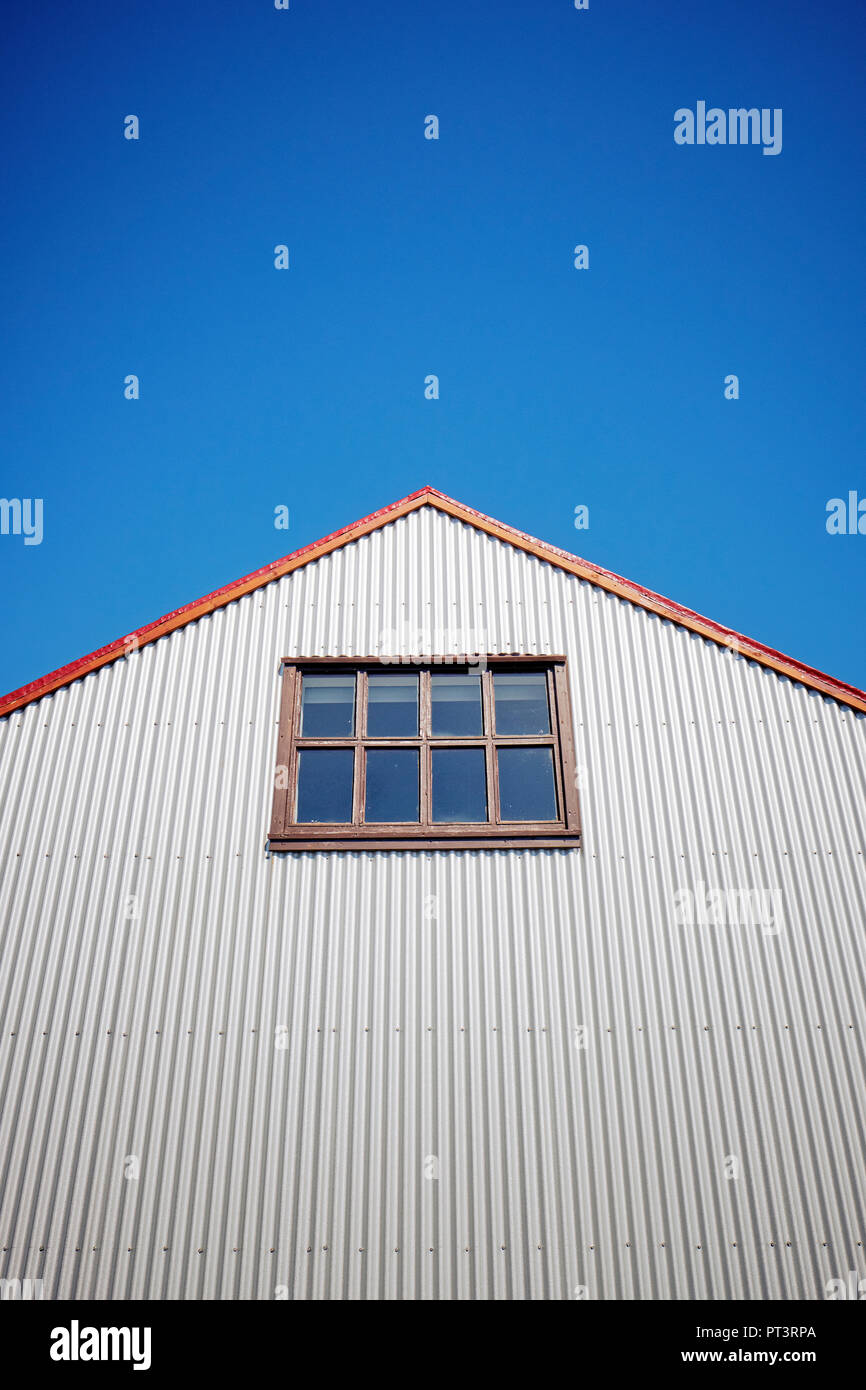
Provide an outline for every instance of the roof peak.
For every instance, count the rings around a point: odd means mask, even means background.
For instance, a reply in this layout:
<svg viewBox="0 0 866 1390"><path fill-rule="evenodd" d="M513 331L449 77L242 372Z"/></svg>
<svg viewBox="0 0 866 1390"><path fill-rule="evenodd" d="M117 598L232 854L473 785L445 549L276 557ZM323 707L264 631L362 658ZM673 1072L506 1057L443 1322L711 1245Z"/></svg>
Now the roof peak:
<svg viewBox="0 0 866 1390"><path fill-rule="evenodd" d="M418 490L246 576L168 614L139 629L0 698L0 718L167 634L249 593L424 506L429 505L477 529L702 636L858 710L866 713L866 693L729 629L635 583L496 520L453 499L428 483Z"/></svg>

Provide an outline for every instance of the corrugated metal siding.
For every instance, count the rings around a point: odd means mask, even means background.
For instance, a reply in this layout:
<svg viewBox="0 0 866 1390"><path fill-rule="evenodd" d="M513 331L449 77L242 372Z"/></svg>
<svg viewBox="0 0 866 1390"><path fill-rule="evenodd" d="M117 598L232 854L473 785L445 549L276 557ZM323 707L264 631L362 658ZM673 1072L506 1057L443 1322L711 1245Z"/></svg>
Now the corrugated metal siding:
<svg viewBox="0 0 866 1390"><path fill-rule="evenodd" d="M858 715L427 507L14 714L0 724L0 1014L0 1275L44 1279L47 1296L187 1298L572 1298L822 1298L826 1279L866 1273L864 986L866 982L866 721ZM584 847L581 851L265 855L282 656L423 650L422 630L437 650L487 649L568 653L581 775ZM696 884L781 889L783 927L678 925L673 894ZM123 1177L128 1156L138 1159L139 1177Z"/></svg>

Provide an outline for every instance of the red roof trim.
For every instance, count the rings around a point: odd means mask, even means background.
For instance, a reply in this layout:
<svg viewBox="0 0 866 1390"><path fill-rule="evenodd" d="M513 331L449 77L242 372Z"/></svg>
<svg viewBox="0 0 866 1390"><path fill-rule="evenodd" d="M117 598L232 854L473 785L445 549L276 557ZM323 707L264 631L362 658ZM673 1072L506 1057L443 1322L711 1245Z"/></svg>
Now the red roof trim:
<svg viewBox="0 0 866 1390"><path fill-rule="evenodd" d="M735 643L741 654L859 710L866 711L866 693L702 616L635 583L467 507L428 485L412 494L322 538L144 626L83 657L0 698L1 717L155 640L354 540L423 505L432 505L448 514L635 603L724 645Z"/></svg>

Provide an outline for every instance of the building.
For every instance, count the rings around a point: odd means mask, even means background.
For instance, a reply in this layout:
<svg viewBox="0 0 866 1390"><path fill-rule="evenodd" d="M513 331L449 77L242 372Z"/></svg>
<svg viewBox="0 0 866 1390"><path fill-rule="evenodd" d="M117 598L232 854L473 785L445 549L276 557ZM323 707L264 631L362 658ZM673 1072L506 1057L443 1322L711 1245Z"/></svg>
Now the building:
<svg viewBox="0 0 866 1390"><path fill-rule="evenodd" d="M823 1299L828 1280L866 1274L864 1103L866 1096L866 695L425 488L416 494L0 701L0 1015L0 1276L43 1280L47 1298Z"/></svg>

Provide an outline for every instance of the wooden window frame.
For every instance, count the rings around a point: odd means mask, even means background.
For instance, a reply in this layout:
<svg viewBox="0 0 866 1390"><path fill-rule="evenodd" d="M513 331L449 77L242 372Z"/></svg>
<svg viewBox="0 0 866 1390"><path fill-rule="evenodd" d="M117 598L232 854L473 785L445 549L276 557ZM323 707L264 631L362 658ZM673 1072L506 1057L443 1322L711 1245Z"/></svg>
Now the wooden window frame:
<svg viewBox="0 0 866 1390"><path fill-rule="evenodd" d="M547 849L580 847L581 833L575 770L574 737L566 657L497 655L383 661L379 658L283 658L277 755L269 848L278 851L416 850L529 848ZM354 749L353 823L298 823L294 822L299 753L306 748ZM519 823L500 819L497 748L545 746L552 748L558 815L555 821ZM432 752L436 749L481 747L485 750L488 822L458 824L431 822ZM364 824L366 749L419 749L419 823ZM497 670L545 671L551 727L549 735L496 735L493 677ZM301 736L301 690L303 673L356 673L353 735L326 738ZM387 672L419 674L419 734L412 737L366 737L367 675ZM431 732L431 675L466 672L482 675L482 734L470 736L433 736Z"/></svg>

